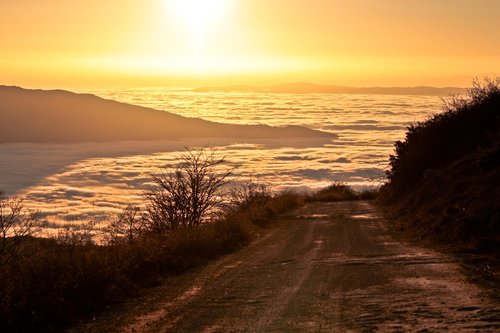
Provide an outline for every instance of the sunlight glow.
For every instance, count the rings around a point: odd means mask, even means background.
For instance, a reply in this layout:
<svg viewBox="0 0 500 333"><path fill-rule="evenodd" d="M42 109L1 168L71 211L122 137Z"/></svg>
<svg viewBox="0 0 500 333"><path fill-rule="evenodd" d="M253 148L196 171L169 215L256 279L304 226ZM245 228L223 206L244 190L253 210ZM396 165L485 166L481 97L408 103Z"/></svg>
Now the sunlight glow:
<svg viewBox="0 0 500 333"><path fill-rule="evenodd" d="M257 72L269 72L275 74L288 72L290 67L299 70L309 70L313 67L297 59L246 57L229 57L215 56L208 54L203 55L195 54L179 56L137 57L119 57L115 56L94 58L81 64L89 70L93 68L105 68L110 71L119 72L122 68L127 68L129 72L137 74L176 76L213 76L228 75L235 74L246 75Z"/></svg>
<svg viewBox="0 0 500 333"><path fill-rule="evenodd" d="M168 15L178 22L186 32L190 39L193 47L199 51L207 41L208 35L217 23L222 19L229 9L230 1L228 0L166 0L166 8Z"/></svg>
<svg viewBox="0 0 500 333"><path fill-rule="evenodd" d="M338 85L361 86L469 86L472 77L500 76L500 45L498 41L500 0L464 1L449 0L433 1L358 0L354 1L330 0L305 1L295 0L218 0L74 1L0 0L0 31L4 32L0 44L0 62L1 84L53 88L84 86L118 86L183 85L187 87L210 85L280 84L288 82L310 82Z"/></svg>

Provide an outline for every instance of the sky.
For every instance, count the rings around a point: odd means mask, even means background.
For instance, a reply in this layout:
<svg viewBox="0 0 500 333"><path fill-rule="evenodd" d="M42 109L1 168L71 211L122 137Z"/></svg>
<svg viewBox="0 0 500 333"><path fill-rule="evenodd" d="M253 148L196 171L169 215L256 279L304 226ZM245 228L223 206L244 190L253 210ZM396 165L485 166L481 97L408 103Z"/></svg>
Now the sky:
<svg viewBox="0 0 500 333"><path fill-rule="evenodd" d="M241 0L0 0L0 84L42 88L91 87L146 87L150 86L189 87L209 85L258 84L275 84L293 82L308 82L356 86L407 86L422 85L445 86L469 86L473 77L500 76L500 0L488 0Z"/></svg>

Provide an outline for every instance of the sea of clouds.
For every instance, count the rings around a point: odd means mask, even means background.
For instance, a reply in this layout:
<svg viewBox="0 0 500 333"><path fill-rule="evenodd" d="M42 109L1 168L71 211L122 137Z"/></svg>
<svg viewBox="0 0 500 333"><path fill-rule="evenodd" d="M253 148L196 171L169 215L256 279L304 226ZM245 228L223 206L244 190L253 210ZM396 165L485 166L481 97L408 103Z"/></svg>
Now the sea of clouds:
<svg viewBox="0 0 500 333"><path fill-rule="evenodd" d="M338 134L337 139L257 140L250 142L238 142L228 139L210 139L184 142L174 141L63 144L38 144L24 143L0 144L0 188L9 194L23 196L26 206L40 211L52 226L84 222L92 219L106 223L128 204L144 203L143 192L152 186L150 175L175 166L184 147L198 147L206 145L216 149L219 155L226 158L226 166L235 168L235 181L253 180L269 184L276 190L288 188L311 190L336 181L349 183L355 187L376 186L382 182L394 142L404 138L406 126L440 111L442 102L438 97L415 96L299 94L211 93L194 93L187 90L151 89L118 89L86 91L103 97L168 111L191 117L198 117L213 121L244 124L301 125Z"/></svg>

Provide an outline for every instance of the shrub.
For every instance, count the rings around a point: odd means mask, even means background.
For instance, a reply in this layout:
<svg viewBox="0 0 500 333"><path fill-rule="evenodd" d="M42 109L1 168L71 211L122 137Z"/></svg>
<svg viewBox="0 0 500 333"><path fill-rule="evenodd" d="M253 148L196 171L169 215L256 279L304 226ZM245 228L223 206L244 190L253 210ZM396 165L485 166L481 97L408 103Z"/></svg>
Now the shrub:
<svg viewBox="0 0 500 333"><path fill-rule="evenodd" d="M321 202L335 201L354 200L358 198L355 192L351 187L346 184L342 183L334 183L329 186L320 190L313 194L310 198L311 201L323 201Z"/></svg>
<svg viewBox="0 0 500 333"><path fill-rule="evenodd" d="M405 140L396 142L394 155L390 155L390 168L387 172L388 183L386 189L394 195L406 190L410 190L429 170L439 168L458 159L476 151L480 147L485 148L492 145L492 138L498 135L500 127L500 79L483 81L476 81L465 97L454 97L444 103L444 112L433 116L424 122L419 122L408 127Z"/></svg>
<svg viewBox="0 0 500 333"><path fill-rule="evenodd" d="M252 205L265 204L273 197L271 187L265 184L262 184L250 181L250 182L234 187L230 192L229 203L229 210L233 210L244 209Z"/></svg>
<svg viewBox="0 0 500 333"><path fill-rule="evenodd" d="M274 194L268 185L249 182L234 189L231 193L231 198L226 209L226 215L231 217L231 219L239 219L243 221L247 221L258 226L266 226L278 215L286 211L296 207L302 204L304 200L303 196L290 191L285 191Z"/></svg>
<svg viewBox="0 0 500 333"><path fill-rule="evenodd" d="M429 238L441 241L466 243L471 246L484 247L488 244L495 244L492 248L498 245L498 234L500 230L500 193L497 189L500 185L500 78L495 80L476 81L465 97L454 97L445 103L445 112L434 116L428 120L410 127L404 142L396 141L396 152L390 159L391 169L387 172L388 181L381 189L381 200L396 214L398 227L419 238Z"/></svg>
<svg viewBox="0 0 500 333"><path fill-rule="evenodd" d="M373 189L364 189L362 190L358 193L356 193L357 197L357 199L362 200L373 200L377 198L379 194L379 190L375 188L371 188Z"/></svg>

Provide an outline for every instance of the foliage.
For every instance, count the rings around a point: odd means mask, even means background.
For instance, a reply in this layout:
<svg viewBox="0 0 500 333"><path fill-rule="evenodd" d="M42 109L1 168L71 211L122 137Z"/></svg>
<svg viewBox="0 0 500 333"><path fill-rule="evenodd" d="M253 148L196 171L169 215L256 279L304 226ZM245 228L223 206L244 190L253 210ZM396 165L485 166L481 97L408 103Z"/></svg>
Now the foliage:
<svg viewBox="0 0 500 333"><path fill-rule="evenodd" d="M388 182L386 189L390 188L390 192L396 196L403 191L410 190L430 170L442 167L469 154L475 152L479 147L484 148L492 145L494 136L498 134L500 126L500 79L495 80L475 81L473 86L465 97L456 96L444 102L444 112L435 115L423 122L419 122L408 127L405 140L395 142L395 154L390 156L390 168L387 172Z"/></svg>
<svg viewBox="0 0 500 333"><path fill-rule="evenodd" d="M497 247L500 231L500 160L500 79L474 82L474 86L465 97L455 97L445 102L445 112L409 128L404 142L397 142L395 155L391 156L391 168L388 172L388 182L381 190L381 200L396 214L398 227L420 238L430 238L442 241L466 243L475 247L483 247L490 243Z"/></svg>

